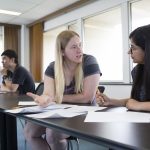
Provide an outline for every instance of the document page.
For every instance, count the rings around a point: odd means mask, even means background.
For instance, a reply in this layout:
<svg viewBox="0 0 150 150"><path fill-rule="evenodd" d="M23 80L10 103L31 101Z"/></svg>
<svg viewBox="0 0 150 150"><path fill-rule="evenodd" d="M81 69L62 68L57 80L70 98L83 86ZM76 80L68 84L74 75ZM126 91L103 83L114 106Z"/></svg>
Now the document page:
<svg viewBox="0 0 150 150"><path fill-rule="evenodd" d="M33 114L25 115L32 118L69 118L84 114L86 113L82 112L77 112L79 113L75 112L68 112L67 109L60 109L58 110L59 109L55 110L47 111L46 112L35 114Z"/></svg>
<svg viewBox="0 0 150 150"><path fill-rule="evenodd" d="M15 113L36 113L37 111L37 113L41 112L45 112L51 110L61 109L73 107L76 105L62 104L50 104L50 105L46 107L36 106L25 107L21 108L18 106L18 108L11 109L7 110L5 110L6 112Z"/></svg>
<svg viewBox="0 0 150 150"><path fill-rule="evenodd" d="M88 114L87 113L92 111L92 112L97 110L101 110L107 107L88 106L82 106L72 105L74 106L63 108L65 109L60 109L54 110L56 109L52 110L48 110L48 111L36 114L31 114L27 115L28 117L37 118L68 118L84 114Z"/></svg>
<svg viewBox="0 0 150 150"><path fill-rule="evenodd" d="M87 116L86 117L84 122L135 122L140 123L145 122L149 123L150 121L150 113L136 112L119 112L121 113L117 112L88 112Z"/></svg>
<svg viewBox="0 0 150 150"><path fill-rule="evenodd" d="M4 94L8 92L6 91L0 91L0 94Z"/></svg>
<svg viewBox="0 0 150 150"><path fill-rule="evenodd" d="M88 114L86 113L95 111L99 110L102 110L106 108L107 107L90 106L82 106L66 104L51 104L48 106L43 108L43 107L38 106L34 106L19 108L9 109L11 110L6 110L6 112L13 113L28 113L28 116L27 114L28 117L41 118L61 118L72 117L83 114ZM29 113L33 113L31 114L30 115Z"/></svg>
<svg viewBox="0 0 150 150"><path fill-rule="evenodd" d="M18 105L21 106L31 106L36 105L38 104L34 101L19 101Z"/></svg>
<svg viewBox="0 0 150 150"><path fill-rule="evenodd" d="M76 106L68 108L67 111L70 112L82 112L87 113L91 111L96 111L105 109L106 107L92 106L80 106L76 105Z"/></svg>

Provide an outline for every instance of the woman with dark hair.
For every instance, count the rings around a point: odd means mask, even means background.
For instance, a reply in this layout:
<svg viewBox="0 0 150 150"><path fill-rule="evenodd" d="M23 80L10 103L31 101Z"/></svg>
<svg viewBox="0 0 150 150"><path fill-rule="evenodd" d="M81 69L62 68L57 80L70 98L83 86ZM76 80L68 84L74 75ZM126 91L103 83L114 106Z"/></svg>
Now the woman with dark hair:
<svg viewBox="0 0 150 150"><path fill-rule="evenodd" d="M137 64L133 69L131 73L132 74L133 82L131 93L131 97L126 99L120 99L122 100L114 99L110 98L105 95L101 93L97 93L97 103L101 106L125 106L129 109L139 111L150 111L150 25L145 25L147 26L142 26L136 29L132 32L130 34L129 38L131 42L131 46L128 52L133 60L134 63L138 63Z"/></svg>

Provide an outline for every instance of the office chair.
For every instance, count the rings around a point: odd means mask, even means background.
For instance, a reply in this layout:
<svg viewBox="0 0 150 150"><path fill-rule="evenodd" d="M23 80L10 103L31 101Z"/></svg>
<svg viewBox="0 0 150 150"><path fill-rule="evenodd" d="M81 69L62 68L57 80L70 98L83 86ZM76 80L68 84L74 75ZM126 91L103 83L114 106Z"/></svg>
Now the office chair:
<svg viewBox="0 0 150 150"><path fill-rule="evenodd" d="M44 85L44 83L42 82L40 83L39 84L36 89L35 92L35 94L40 95L43 93ZM21 119L20 121L23 129L26 123L26 120L24 123ZM26 148L27 144L25 139L25 150L27 149L27 146Z"/></svg>
<svg viewBox="0 0 150 150"><path fill-rule="evenodd" d="M44 83L42 82L40 83L39 84L36 89L35 92L35 94L40 95L43 93L44 87Z"/></svg>
<svg viewBox="0 0 150 150"><path fill-rule="evenodd" d="M78 138L71 136L67 138L68 148L66 149L71 150L73 150L73 145L72 141L75 141L77 146L76 145L77 149L78 150L79 150L79 142ZM44 84L42 81L37 87L35 91L35 92L37 95L41 95L43 92L44 88Z"/></svg>
<svg viewBox="0 0 150 150"><path fill-rule="evenodd" d="M76 143L76 149L79 150L79 139L73 136L71 136L67 138L68 145L67 150L73 150L73 145L72 141L75 141Z"/></svg>

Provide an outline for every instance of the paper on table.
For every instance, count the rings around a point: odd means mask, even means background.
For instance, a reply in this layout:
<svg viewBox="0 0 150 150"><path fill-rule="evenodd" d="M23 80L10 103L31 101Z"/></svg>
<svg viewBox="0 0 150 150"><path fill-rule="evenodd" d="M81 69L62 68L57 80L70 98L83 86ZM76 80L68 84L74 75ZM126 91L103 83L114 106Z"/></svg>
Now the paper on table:
<svg viewBox="0 0 150 150"><path fill-rule="evenodd" d="M0 91L0 95L1 94L7 93L7 91Z"/></svg>
<svg viewBox="0 0 150 150"><path fill-rule="evenodd" d="M56 109L58 110L53 110L41 113L35 114L25 115L32 118L69 118L74 117L80 115L85 113L80 112L80 113L73 112L69 112L65 109L58 109L60 110Z"/></svg>
<svg viewBox="0 0 150 150"><path fill-rule="evenodd" d="M34 101L19 101L18 105L21 106L31 106L36 105L38 104Z"/></svg>
<svg viewBox="0 0 150 150"><path fill-rule="evenodd" d="M75 105L63 104L50 104L50 105L46 107L34 106L29 107L17 108L8 110L4 110L7 112L14 113L34 113L39 112L37 113L42 112L44 112L49 110L62 109L72 107L76 106Z"/></svg>
<svg viewBox="0 0 150 150"><path fill-rule="evenodd" d="M85 114L90 111L102 110L103 109L107 107L88 106L82 106L72 105L74 106L66 109L52 110L46 112L35 114L27 115L28 117L37 118L66 118L73 117L78 115Z"/></svg>
<svg viewBox="0 0 150 150"><path fill-rule="evenodd" d="M101 110L105 109L106 107L92 106L80 106L76 105L76 106L68 108L67 111L70 112L77 112L75 113L80 112L78 113L82 112L86 113L90 111L94 111Z"/></svg>
<svg viewBox="0 0 150 150"><path fill-rule="evenodd" d="M119 112L121 113L117 112L89 112L86 117L84 121L85 122L140 122L138 123L143 122L148 122L149 124L150 120L150 113L146 113L134 112Z"/></svg>

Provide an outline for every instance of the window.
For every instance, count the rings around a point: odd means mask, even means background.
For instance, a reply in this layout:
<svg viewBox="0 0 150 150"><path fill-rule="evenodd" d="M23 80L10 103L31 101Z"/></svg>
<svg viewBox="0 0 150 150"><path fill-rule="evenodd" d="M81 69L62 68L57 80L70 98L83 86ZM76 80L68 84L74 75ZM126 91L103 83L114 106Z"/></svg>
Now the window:
<svg viewBox="0 0 150 150"><path fill-rule="evenodd" d="M1 55L4 50L4 27L2 26L0 26L0 53ZM1 65L2 60L0 56L0 71L2 68L2 63ZM0 85L2 82L2 76L0 74Z"/></svg>
<svg viewBox="0 0 150 150"><path fill-rule="evenodd" d="M138 1L131 3L131 9L132 15L131 13L132 17L132 30L133 30L138 27L144 25L150 24L150 10L149 12L150 1L148 0L140 0L142 1Z"/></svg>
<svg viewBox="0 0 150 150"><path fill-rule="evenodd" d="M62 26L57 28L44 33L43 38L44 38L43 49L43 76L44 74L44 73L47 67L50 63L50 62L54 61L55 53L55 46L56 38L59 33L64 30L66 30L66 26Z"/></svg>
<svg viewBox="0 0 150 150"><path fill-rule="evenodd" d="M50 62L54 61L55 57L55 44L57 35L61 32L68 29L71 30L76 31L74 32L78 32L78 27L76 23L74 21L74 23L67 25L66 25L56 28L44 33L44 42L43 46L44 44L43 53L43 65L44 63L43 70L43 75L45 70L46 69Z"/></svg>
<svg viewBox="0 0 150 150"><path fill-rule="evenodd" d="M116 8L114 9L95 16L85 19L83 25L84 23L84 47L85 53L87 53L95 56L96 57L103 75L101 78L101 81L113 81L111 82L119 81L123 81L123 58L122 41L122 37L121 16L121 8Z"/></svg>
<svg viewBox="0 0 150 150"><path fill-rule="evenodd" d="M4 27L2 26L0 26L0 55L4 50ZM2 61L0 56L0 63ZM1 63L0 66L1 68Z"/></svg>
<svg viewBox="0 0 150 150"><path fill-rule="evenodd" d="M74 31L78 33L78 29L79 29L77 25L77 23L73 23L73 24L68 25L68 29Z"/></svg>
<svg viewBox="0 0 150 150"><path fill-rule="evenodd" d="M138 27L141 26L146 25L150 23L150 10L149 12L150 1L148 0L141 0L143 1L138 1L131 3L131 8L132 24L132 28L131 26L132 30L133 30ZM132 63L131 68L132 70L133 68L136 64L137 63Z"/></svg>
<svg viewBox="0 0 150 150"><path fill-rule="evenodd" d="M58 22L55 27L62 25L59 21L62 19L65 27L67 29L76 31L80 35L82 40L84 53L90 54L96 57L103 75L100 80L103 82L107 82L113 84L113 82L120 84L124 83L126 84L131 83L131 71L134 65L131 58L127 53L129 48L129 39L128 37L130 32L139 26L149 24L150 20L150 10L149 12L150 0L118 0L116 1L109 1L111 2L103 1L98 1L90 4L84 7L61 16L49 22L47 22L46 27L50 26L50 27L54 28L53 21Z"/></svg>

